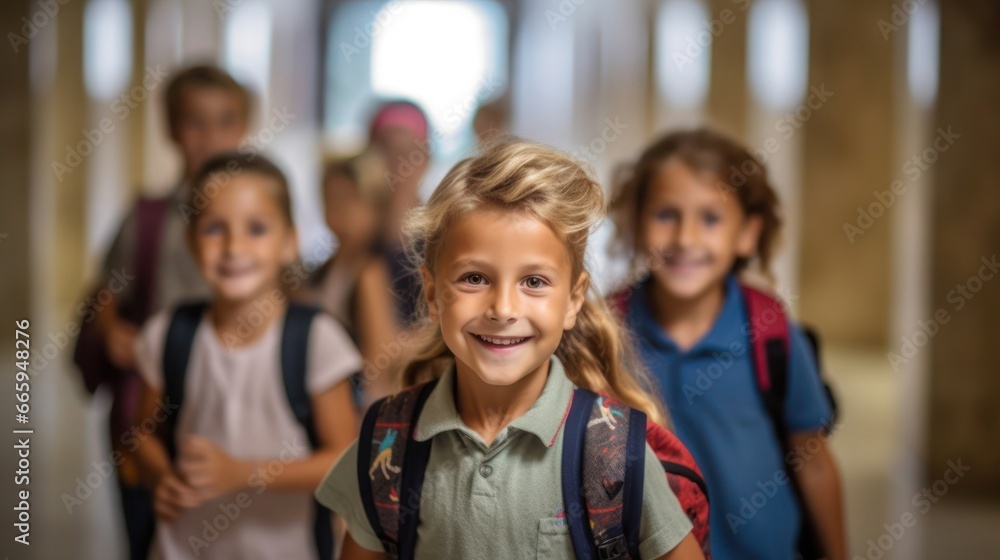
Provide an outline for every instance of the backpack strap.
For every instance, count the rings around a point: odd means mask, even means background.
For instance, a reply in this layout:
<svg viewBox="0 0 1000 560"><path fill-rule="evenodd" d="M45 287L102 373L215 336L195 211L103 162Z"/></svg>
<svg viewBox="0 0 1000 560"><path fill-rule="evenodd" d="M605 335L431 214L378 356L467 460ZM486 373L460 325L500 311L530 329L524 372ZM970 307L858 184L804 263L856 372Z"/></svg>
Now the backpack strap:
<svg viewBox="0 0 1000 560"><path fill-rule="evenodd" d="M287 400L296 419L306 432L312 449L318 449L321 445L317 432L312 407L312 402L307 385L309 335L314 317L322 311L317 307L297 302L290 302L286 311L280 346L280 358L282 378ZM331 560L334 547L334 538L332 530L332 511L314 500L314 520L313 533L320 560Z"/></svg>
<svg viewBox="0 0 1000 560"><path fill-rule="evenodd" d="M751 337L756 375L763 399L775 433L782 449L782 463L783 467L791 444L785 419L784 406L788 391L788 375L790 348L790 337L787 317L780 301L775 297L746 286L741 286L747 305L749 319L751 323ZM825 557L815 525L806 508L802 490L792 473L788 473L792 483L791 487L802 514L798 546L799 554L806 560L810 560Z"/></svg>
<svg viewBox="0 0 1000 560"><path fill-rule="evenodd" d="M840 412L836 396L830 383L822 376L821 353L820 339L816 330L807 325L800 324L799 326L804 334L815 361L820 374L820 380L826 397L831 409L831 418L828 426L823 428L824 435L829 435L833 427L837 424L840 417Z"/></svg>
<svg viewBox="0 0 1000 560"><path fill-rule="evenodd" d="M577 558L587 560L639 559L638 551L643 489L646 436L646 415L607 395L600 395L578 388L574 392L564 431L562 466L562 487L565 513Z"/></svg>
<svg viewBox="0 0 1000 560"><path fill-rule="evenodd" d="M747 313L750 324L750 338L756 379L769 414L783 440L785 435L783 406L787 390L789 343L790 339L788 321L781 302L773 296L744 285L741 288L747 308Z"/></svg>
<svg viewBox="0 0 1000 560"><path fill-rule="evenodd" d="M780 301L768 294L744 285L741 288L746 303L748 319L750 323L750 339L754 364L754 370L759 390L776 436L783 450L789 446L788 433L784 416L784 405L787 394L789 343L788 321Z"/></svg>
<svg viewBox="0 0 1000 560"><path fill-rule="evenodd" d="M286 311L280 346L280 358L282 377L287 399L297 421L304 427L313 450L320 445L316 431L312 410L312 403L307 386L308 346L310 329L314 318L321 310L316 307L296 302L290 302Z"/></svg>
<svg viewBox="0 0 1000 560"><path fill-rule="evenodd" d="M381 542L388 557L393 560L412 560L414 554L424 472L430 455L432 440L419 442L413 436L422 409L437 380L425 384L414 386L399 393L382 399L373 404L365 415L359 436L357 454L357 473L361 498L368 521Z"/></svg>
<svg viewBox="0 0 1000 560"><path fill-rule="evenodd" d="M136 201L135 209L136 217L136 239L134 259L135 273L135 283L129 318L141 324L152 313L155 296L157 273L157 267L166 218L170 203L169 198L157 199L142 197Z"/></svg>
<svg viewBox="0 0 1000 560"><path fill-rule="evenodd" d="M162 360L164 384L163 394L166 402L172 404L175 408L173 413L169 414L163 425L162 438L171 460L176 459L177 452L175 436L177 423L183 403L185 381L189 359L196 332L207 307L208 303L203 301L179 305L174 311L167 331Z"/></svg>

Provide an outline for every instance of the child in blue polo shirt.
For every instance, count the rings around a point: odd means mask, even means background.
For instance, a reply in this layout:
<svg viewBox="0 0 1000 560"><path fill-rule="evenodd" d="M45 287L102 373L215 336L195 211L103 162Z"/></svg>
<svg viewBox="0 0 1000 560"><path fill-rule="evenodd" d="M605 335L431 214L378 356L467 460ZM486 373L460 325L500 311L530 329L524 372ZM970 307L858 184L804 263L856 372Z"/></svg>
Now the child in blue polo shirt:
<svg viewBox="0 0 1000 560"><path fill-rule="evenodd" d="M815 361L800 327L788 324L787 394L780 408L784 426L775 427L762 396L755 373L751 322L738 276L755 260L766 277L779 230L778 202L761 163L744 148L725 137L705 129L669 134L648 147L617 189L614 206L617 238L641 264L634 284L618 296L626 302L622 318L635 336L646 367L657 377L677 434L689 448L705 475L711 501L711 547L714 560L796 558L802 524L808 519L830 560L846 558L839 472L824 439L832 409L823 391Z"/></svg>

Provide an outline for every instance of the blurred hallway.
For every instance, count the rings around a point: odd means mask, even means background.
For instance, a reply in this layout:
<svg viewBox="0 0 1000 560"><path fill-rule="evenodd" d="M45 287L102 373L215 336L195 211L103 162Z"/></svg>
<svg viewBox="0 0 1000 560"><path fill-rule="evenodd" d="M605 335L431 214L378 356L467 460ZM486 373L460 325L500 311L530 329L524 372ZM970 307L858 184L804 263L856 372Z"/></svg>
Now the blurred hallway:
<svg viewBox="0 0 1000 560"><path fill-rule="evenodd" d="M231 73L257 95L246 145L276 160L289 176L302 255L317 268L340 244L326 223L320 185L324 163L357 153L368 140L369 120L378 102L412 98L429 116L432 160L418 192L425 200L448 169L476 146L476 111L489 106L512 133L553 145L589 165L604 186L657 135L682 128L708 125L735 137L763 161L783 203L784 236L774 272L777 292L787 294L795 318L816 327L825 344L823 358L840 402L842 424L831 439L843 476L851 560L992 560L1000 557L1000 396L996 348L1000 335L1000 285L981 271L1000 251L1000 159L993 153L1000 144L1000 4L993 0L572 0L212 0L17 0L0 6L0 26L11 45L2 54L0 177L0 302L7 341L0 343L0 364L10 369L14 319L30 318L36 350L32 386L32 547L11 546L14 511L2 500L0 558L118 560L126 551L115 484L107 479L109 395L88 396L70 362L79 301L95 280L118 223L137 195L164 195L176 180L182 163L165 124L162 73L205 61ZM605 252L612 233L608 224L593 237L591 256L605 291L624 276L624 260ZM956 461L972 469L954 485L945 480ZM7 481L17 457L6 451L0 463ZM10 412L16 396L0 390L0 409ZM916 524L898 531L904 515ZM14 496L9 479L2 494Z"/></svg>

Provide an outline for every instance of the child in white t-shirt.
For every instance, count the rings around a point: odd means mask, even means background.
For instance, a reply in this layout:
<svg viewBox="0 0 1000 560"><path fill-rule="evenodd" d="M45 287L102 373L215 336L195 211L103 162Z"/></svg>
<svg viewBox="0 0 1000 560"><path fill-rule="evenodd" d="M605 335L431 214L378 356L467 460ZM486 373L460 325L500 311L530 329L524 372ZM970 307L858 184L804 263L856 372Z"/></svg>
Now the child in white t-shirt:
<svg viewBox="0 0 1000 560"><path fill-rule="evenodd" d="M356 413L348 376L362 367L360 357L344 330L329 315L317 314L310 323L305 360L305 388L310 402L317 447L312 447L305 428L294 415L283 379L281 353L283 326L288 305L281 284L282 273L298 256L287 183L279 169L261 156L230 153L209 160L196 179L190 202L171 210L187 213L189 243L200 271L214 294L195 330L183 383L183 406L165 400L164 348L173 315L169 310L153 317L144 328L135 352L145 387L139 404L138 453L143 481L154 490L157 527L151 558L292 559L329 557L330 550L318 552L313 532L312 491L356 434ZM173 461L168 451L171 445L177 450ZM169 424L173 435L163 431Z"/></svg>

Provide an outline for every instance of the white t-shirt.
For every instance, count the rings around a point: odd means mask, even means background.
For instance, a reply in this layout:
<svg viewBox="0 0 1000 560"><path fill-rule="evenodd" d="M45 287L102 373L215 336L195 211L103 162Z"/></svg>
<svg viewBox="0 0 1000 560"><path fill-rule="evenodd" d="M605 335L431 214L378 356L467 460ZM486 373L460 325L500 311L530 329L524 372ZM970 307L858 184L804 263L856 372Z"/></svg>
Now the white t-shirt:
<svg viewBox="0 0 1000 560"><path fill-rule="evenodd" d="M185 382L184 399L176 427L177 442L191 433L207 437L233 458L257 460L273 474L278 474L286 461L307 458L311 452L308 437L291 410L283 384L280 362L280 345L283 317L274 319L266 332L254 343L231 350L205 316L200 323L191 350ZM312 492L269 491L265 478L252 477L248 487L184 512L170 524L158 522L151 557L171 560L184 558L213 559L314 559ZM306 385L311 396L327 390L361 368L361 357L342 327L332 318L321 313L315 317L309 334ZM165 310L148 320L137 342L136 353L141 375L151 387L163 391L162 353L171 313Z"/></svg>

